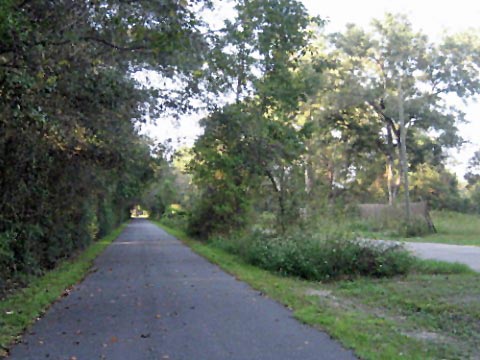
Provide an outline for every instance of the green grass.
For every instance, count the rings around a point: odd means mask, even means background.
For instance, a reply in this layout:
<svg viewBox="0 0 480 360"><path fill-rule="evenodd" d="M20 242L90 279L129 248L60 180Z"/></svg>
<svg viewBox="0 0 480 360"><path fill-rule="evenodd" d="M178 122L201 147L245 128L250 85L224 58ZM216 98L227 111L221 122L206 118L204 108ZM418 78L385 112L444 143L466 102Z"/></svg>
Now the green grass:
<svg viewBox="0 0 480 360"><path fill-rule="evenodd" d="M366 229L359 230L361 235L369 238L384 239L392 239L411 242L423 242L480 246L480 215L476 214L465 214L449 211L431 211L431 217L436 228L437 233L414 237L400 237L393 231L379 231L373 232ZM358 231L358 229L352 229Z"/></svg>
<svg viewBox="0 0 480 360"><path fill-rule="evenodd" d="M417 274L434 275L439 275L446 274L444 275L455 274L473 274L477 273L467 265L461 263L455 262L454 263L435 260L418 260L413 264L412 268L412 272Z"/></svg>
<svg viewBox="0 0 480 360"><path fill-rule="evenodd" d="M480 215L472 214L465 214L448 211L432 211L431 216L437 230L437 234L431 234L421 237L401 239L406 241L425 242L466 245L471 245L480 246Z"/></svg>
<svg viewBox="0 0 480 360"><path fill-rule="evenodd" d="M126 225L122 225L117 229L107 236L92 244L78 256L73 259L64 262L53 270L48 272L43 276L33 279L28 286L1 300L0 301L0 357L7 355L7 349L24 331L29 326L48 309L50 305L62 296L66 290L83 279L88 273L93 261L112 241L116 239Z"/></svg>
<svg viewBox="0 0 480 360"><path fill-rule="evenodd" d="M291 308L296 318L315 327L325 330L346 347L353 349L359 357L367 359L467 359L476 357L476 349L480 348L480 274L475 273L462 266L445 264L438 262L420 262L416 267L417 274L387 279L359 278L353 281L340 281L325 283L311 282L289 277L282 277L244 263L237 257L208 244L189 239L183 232L160 225L173 235L182 240L196 252L261 292Z"/></svg>

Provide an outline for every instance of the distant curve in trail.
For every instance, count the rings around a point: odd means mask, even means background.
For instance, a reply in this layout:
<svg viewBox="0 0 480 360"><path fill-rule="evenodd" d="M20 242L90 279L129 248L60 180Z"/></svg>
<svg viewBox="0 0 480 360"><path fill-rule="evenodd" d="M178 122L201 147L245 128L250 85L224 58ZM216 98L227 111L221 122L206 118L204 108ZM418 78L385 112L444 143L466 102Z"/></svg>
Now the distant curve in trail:
<svg viewBox="0 0 480 360"><path fill-rule="evenodd" d="M296 321L288 309L265 297L208 262L162 230L146 220L133 220L114 243L96 260L93 272L66 297L54 304L44 317L28 330L21 342L12 348L10 359L73 359L82 360L107 359L236 360L328 360L356 359L353 353L343 348L326 334Z"/></svg>

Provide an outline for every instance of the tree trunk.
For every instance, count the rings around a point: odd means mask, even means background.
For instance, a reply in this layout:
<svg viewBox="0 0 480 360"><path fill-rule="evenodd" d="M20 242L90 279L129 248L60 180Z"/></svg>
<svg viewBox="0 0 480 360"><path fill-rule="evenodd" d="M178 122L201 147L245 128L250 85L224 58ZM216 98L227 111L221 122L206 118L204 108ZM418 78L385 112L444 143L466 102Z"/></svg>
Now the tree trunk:
<svg viewBox="0 0 480 360"><path fill-rule="evenodd" d="M399 78L398 83L398 91L399 113L400 139L400 145L399 149L400 153L400 166L403 179L405 202L405 217L408 224L410 223L411 216L410 213L409 183L408 174L407 149L406 146L406 131L404 109L403 89L402 88L401 78Z"/></svg>
<svg viewBox="0 0 480 360"><path fill-rule="evenodd" d="M243 44L240 49L240 54L239 59L240 57L240 63L238 71L236 89L236 102L239 103L241 99L241 96L246 75L245 73L246 69L244 58L243 53L244 55L245 49Z"/></svg>
<svg viewBox="0 0 480 360"><path fill-rule="evenodd" d="M313 171L310 157L307 153L305 160L304 174L305 190L306 195L310 195L312 191L313 187Z"/></svg>
<svg viewBox="0 0 480 360"><path fill-rule="evenodd" d="M270 180L277 197L279 209L277 210L279 211L277 217L277 223L280 227L283 234L286 230L286 218L285 195L285 189L284 182L281 178L278 184L274 176L271 172L267 170L266 173L267 176Z"/></svg>
<svg viewBox="0 0 480 360"><path fill-rule="evenodd" d="M333 204L335 199L335 186L334 188L335 177L334 166L333 161L329 161L327 167L327 173L329 189L328 200L329 204Z"/></svg>
<svg viewBox="0 0 480 360"><path fill-rule="evenodd" d="M286 223L288 219L286 217L285 198L285 193L283 187L279 193L279 206L280 214L279 219L280 227L283 233L287 232L286 231Z"/></svg>
<svg viewBox="0 0 480 360"><path fill-rule="evenodd" d="M394 180L394 172L393 174L394 166L394 151L392 131L391 125L387 123L387 158L386 171L387 179L388 197L388 201L389 205L393 205L395 198L396 194Z"/></svg>

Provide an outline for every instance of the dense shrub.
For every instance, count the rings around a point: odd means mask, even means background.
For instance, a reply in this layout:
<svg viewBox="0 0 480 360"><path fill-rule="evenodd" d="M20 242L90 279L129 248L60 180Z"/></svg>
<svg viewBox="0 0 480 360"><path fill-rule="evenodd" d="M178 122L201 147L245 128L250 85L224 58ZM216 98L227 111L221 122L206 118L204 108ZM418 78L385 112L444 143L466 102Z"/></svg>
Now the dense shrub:
<svg viewBox="0 0 480 360"><path fill-rule="evenodd" d="M418 237L426 235L433 232L426 224L424 220L414 218L408 223L404 221L399 223L396 230L398 236L407 238L412 237Z"/></svg>
<svg viewBox="0 0 480 360"><path fill-rule="evenodd" d="M103 237L113 230L113 228L117 225L119 220L116 215L113 208L111 203L102 199L98 204L97 227L97 234L99 237Z"/></svg>
<svg viewBox="0 0 480 360"><path fill-rule="evenodd" d="M247 262L267 270L286 275L296 276L310 280L325 280L342 277L368 276L383 277L407 273L413 264L413 257L399 245L372 242L354 239L336 232L320 235L308 235L297 233L281 237L275 236L268 236L258 232L251 235L226 238L216 238L212 240L215 245L240 256Z"/></svg>
<svg viewBox="0 0 480 360"><path fill-rule="evenodd" d="M10 273L14 272L15 268L15 256L13 248L13 243L16 243L17 233L13 231L9 231L0 234L0 288L2 287L1 280L7 277Z"/></svg>
<svg viewBox="0 0 480 360"><path fill-rule="evenodd" d="M227 184L226 181L222 190L217 189L212 186L202 193L192 210L188 223L188 230L189 234L200 238L205 238L214 233L229 233L233 230L241 229L246 225L250 206L249 201L242 189L237 188L232 184Z"/></svg>
<svg viewBox="0 0 480 360"><path fill-rule="evenodd" d="M174 204L167 207L163 215L160 219L162 224L172 228L176 228L185 230L187 227L190 215L187 211L177 204Z"/></svg>

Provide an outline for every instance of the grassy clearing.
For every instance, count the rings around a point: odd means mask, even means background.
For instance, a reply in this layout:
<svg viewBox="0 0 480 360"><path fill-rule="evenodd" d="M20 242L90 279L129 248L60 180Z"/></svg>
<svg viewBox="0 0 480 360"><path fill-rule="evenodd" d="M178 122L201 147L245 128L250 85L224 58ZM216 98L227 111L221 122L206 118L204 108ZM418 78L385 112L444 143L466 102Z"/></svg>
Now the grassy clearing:
<svg viewBox="0 0 480 360"><path fill-rule="evenodd" d="M76 258L64 262L55 269L47 273L43 276L33 279L27 287L13 294L8 296L0 301L0 357L7 355L7 349L9 345L15 341L20 334L40 316L46 311L51 304L61 297L65 290L82 280L87 274L94 260L111 242L117 238L125 226L124 224L107 236L92 244Z"/></svg>
<svg viewBox="0 0 480 360"><path fill-rule="evenodd" d="M480 274L475 273L462 266L432 262L419 262L415 267L417 273L411 275L386 279L359 278L353 281L340 281L323 283L306 281L290 277L283 277L244 263L239 258L213 246L191 240L181 231L161 226L173 235L181 239L195 251L265 294L291 308L296 318L311 325L325 330L345 346L353 349L358 356L367 359L474 359L480 346Z"/></svg>
<svg viewBox="0 0 480 360"><path fill-rule="evenodd" d="M385 229L386 230L370 231L368 225L361 223L348 224L351 230L361 234L364 237L380 239L392 239L411 242L425 242L451 244L480 246L480 215L476 214L465 214L449 211L432 211L431 216L438 233L412 237L400 237L396 231Z"/></svg>
<svg viewBox="0 0 480 360"><path fill-rule="evenodd" d="M431 234L421 237L408 238L402 239L406 241L425 242L466 245L471 245L480 246L480 215L472 214L465 214L448 211L432 211L431 216L437 230L437 234Z"/></svg>

